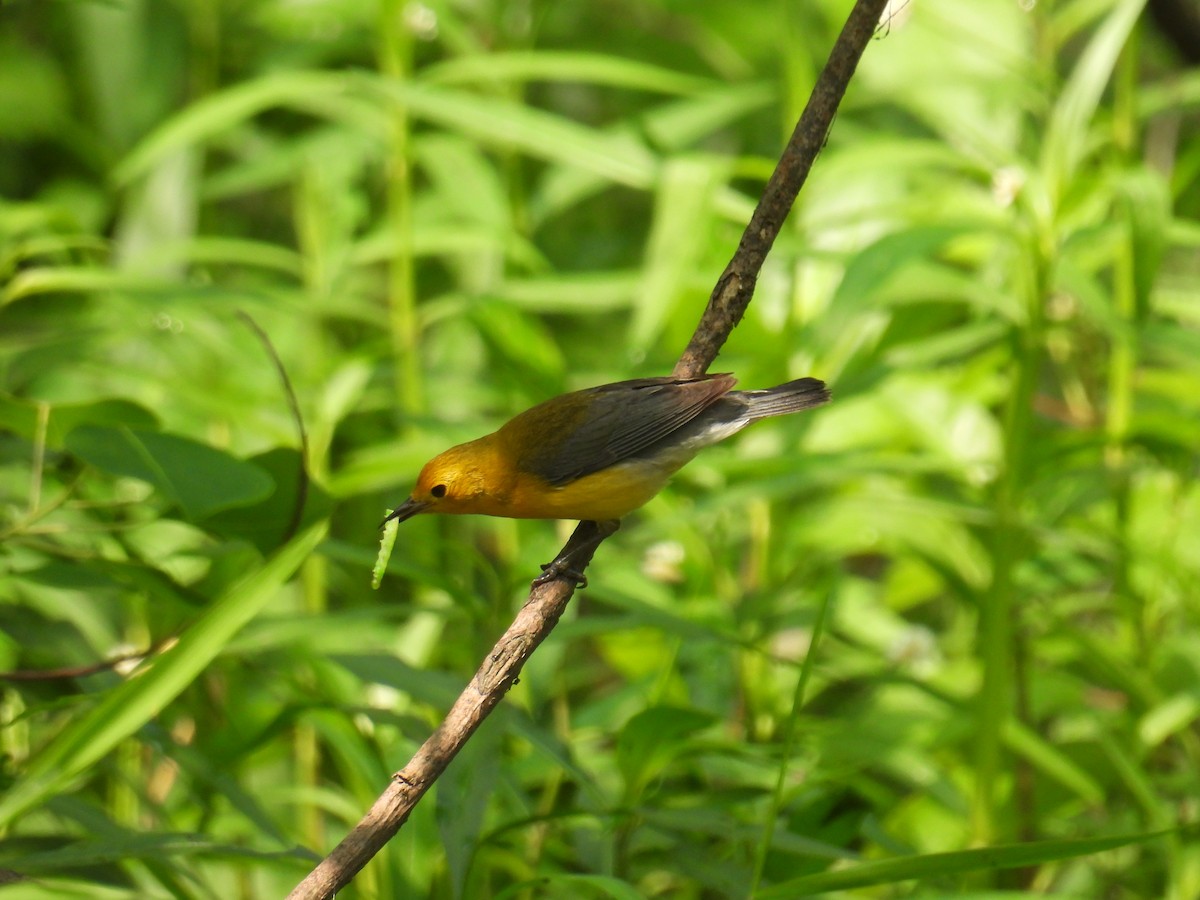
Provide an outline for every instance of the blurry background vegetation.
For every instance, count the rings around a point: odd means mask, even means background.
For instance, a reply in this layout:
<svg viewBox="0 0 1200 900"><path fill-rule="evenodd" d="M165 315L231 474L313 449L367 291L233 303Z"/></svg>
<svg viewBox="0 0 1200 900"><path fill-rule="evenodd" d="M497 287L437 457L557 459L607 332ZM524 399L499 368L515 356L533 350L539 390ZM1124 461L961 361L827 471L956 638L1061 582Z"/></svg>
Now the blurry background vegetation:
<svg viewBox="0 0 1200 900"><path fill-rule="evenodd" d="M280 897L342 835L436 723L566 534L548 522L418 520L406 523L382 591L367 589L379 520L430 455L562 390L671 370L849 9L848 0L739 4L710 0L58 0L8 0L0 19L0 670L66 673L3 682L0 865L35 880L4 889L15 896ZM812 373L833 384L831 407L761 426L703 455L599 552L591 582L510 696L347 897L723 897L866 860L996 844L1146 832L1196 820L1200 798L1200 303L1200 84L1135 1L909 0L869 48L824 152L763 274L754 303L715 366L753 388ZM954 875L931 856L923 880L886 883L853 896L986 896L1034 891L1092 899L1200 896L1200 847L1178 834L1111 851L1000 872ZM237 311L248 312L272 338L300 396L315 482L299 530L290 527L300 443L275 368ZM147 674L93 664L151 648L167 651ZM811 645L811 676L797 705L798 674Z"/></svg>

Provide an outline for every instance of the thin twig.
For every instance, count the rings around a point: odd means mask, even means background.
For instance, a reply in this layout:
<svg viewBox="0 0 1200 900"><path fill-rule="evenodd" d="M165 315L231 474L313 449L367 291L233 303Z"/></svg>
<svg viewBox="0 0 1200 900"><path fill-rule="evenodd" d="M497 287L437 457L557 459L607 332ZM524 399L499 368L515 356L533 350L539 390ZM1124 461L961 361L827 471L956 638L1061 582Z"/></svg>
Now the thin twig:
<svg viewBox="0 0 1200 900"><path fill-rule="evenodd" d="M559 579L533 589L529 598L440 725L352 831L289 895L289 900L324 900L346 885L404 824L413 808L519 676L523 664L556 624L574 591L574 581ZM745 311L763 263L824 141L853 72L879 21L887 0L857 0L820 76L809 101L730 262L716 286L693 337L675 369L677 376L688 377L704 373ZM584 541L591 545L576 558L579 573L585 569L595 548L595 523L581 522L560 556Z"/></svg>
<svg viewBox="0 0 1200 900"><path fill-rule="evenodd" d="M526 660L554 628L575 590L572 579L559 579L535 587L510 626L486 657L476 674L446 715L445 719L401 771L394 774L390 784L351 833L287 896L291 898L328 898L347 883L399 830L415 806L515 682ZM586 568L596 547L594 522L581 522L559 556L579 546L578 555L572 558L579 572Z"/></svg>
<svg viewBox="0 0 1200 900"><path fill-rule="evenodd" d="M74 666L45 669L28 669L0 672L0 682L18 683L31 683L73 679L77 679L107 671L114 670L133 662L140 662L159 653L176 640L176 635L172 635L160 640L147 649L127 652L102 661Z"/></svg>
<svg viewBox="0 0 1200 900"><path fill-rule="evenodd" d="M716 283L697 329L672 373L680 377L694 377L705 372L744 313L752 297L759 272L810 170L825 142L839 105L864 50L876 30L887 0L857 0L772 175L730 262Z"/></svg>
<svg viewBox="0 0 1200 900"><path fill-rule="evenodd" d="M297 429L300 446L300 462L297 474L296 495L290 518L279 540L281 545L290 540L299 530L307 501L310 478L308 470L309 460L309 447L307 433L297 397L285 367L269 336L247 312L238 309L237 315L251 330L263 346L277 373L285 393L293 420Z"/></svg>

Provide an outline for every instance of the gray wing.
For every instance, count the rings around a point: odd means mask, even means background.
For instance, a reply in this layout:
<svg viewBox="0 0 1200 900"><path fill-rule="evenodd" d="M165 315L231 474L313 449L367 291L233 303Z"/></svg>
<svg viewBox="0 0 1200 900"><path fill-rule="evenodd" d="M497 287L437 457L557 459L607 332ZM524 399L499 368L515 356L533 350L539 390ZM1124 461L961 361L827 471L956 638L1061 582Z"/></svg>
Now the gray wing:
<svg viewBox="0 0 1200 900"><path fill-rule="evenodd" d="M522 455L522 468L555 485L562 485L636 455L687 424L729 392L736 381L730 374L714 374L695 379L655 378L618 382L559 397L518 416L501 430L514 429L518 434L528 430L530 420L550 422L545 435L524 436L527 449ZM555 442L551 429L558 427L570 433L561 444ZM556 405L565 412L556 416Z"/></svg>

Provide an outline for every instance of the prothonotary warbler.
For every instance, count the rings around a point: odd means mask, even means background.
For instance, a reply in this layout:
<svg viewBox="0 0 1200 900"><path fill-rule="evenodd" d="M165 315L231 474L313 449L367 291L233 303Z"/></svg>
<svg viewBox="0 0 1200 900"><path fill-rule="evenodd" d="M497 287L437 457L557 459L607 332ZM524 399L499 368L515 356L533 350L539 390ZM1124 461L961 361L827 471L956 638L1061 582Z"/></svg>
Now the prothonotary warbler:
<svg viewBox="0 0 1200 900"><path fill-rule="evenodd" d="M714 374L691 378L658 377L618 382L560 395L519 414L495 432L438 454L423 467L411 495L384 519L402 521L419 513L476 514L515 518L573 519L596 522L611 533L619 520L658 493L670 477L704 447L732 435L758 419L802 411L826 403L831 397L823 381L807 377L765 390L733 390L736 380L731 374ZM562 564L539 580L565 573L576 575Z"/></svg>

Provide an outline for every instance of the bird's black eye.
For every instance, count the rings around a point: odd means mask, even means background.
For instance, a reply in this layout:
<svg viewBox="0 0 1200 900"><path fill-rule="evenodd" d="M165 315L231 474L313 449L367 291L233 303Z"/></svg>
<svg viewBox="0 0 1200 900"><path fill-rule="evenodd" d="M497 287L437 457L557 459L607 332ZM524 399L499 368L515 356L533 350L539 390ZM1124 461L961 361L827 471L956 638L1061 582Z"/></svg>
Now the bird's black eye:
<svg viewBox="0 0 1200 900"><path fill-rule="evenodd" d="M447 486L444 484L438 484L433 486L430 490L431 495L436 498L441 498L445 496L447 492Z"/></svg>

